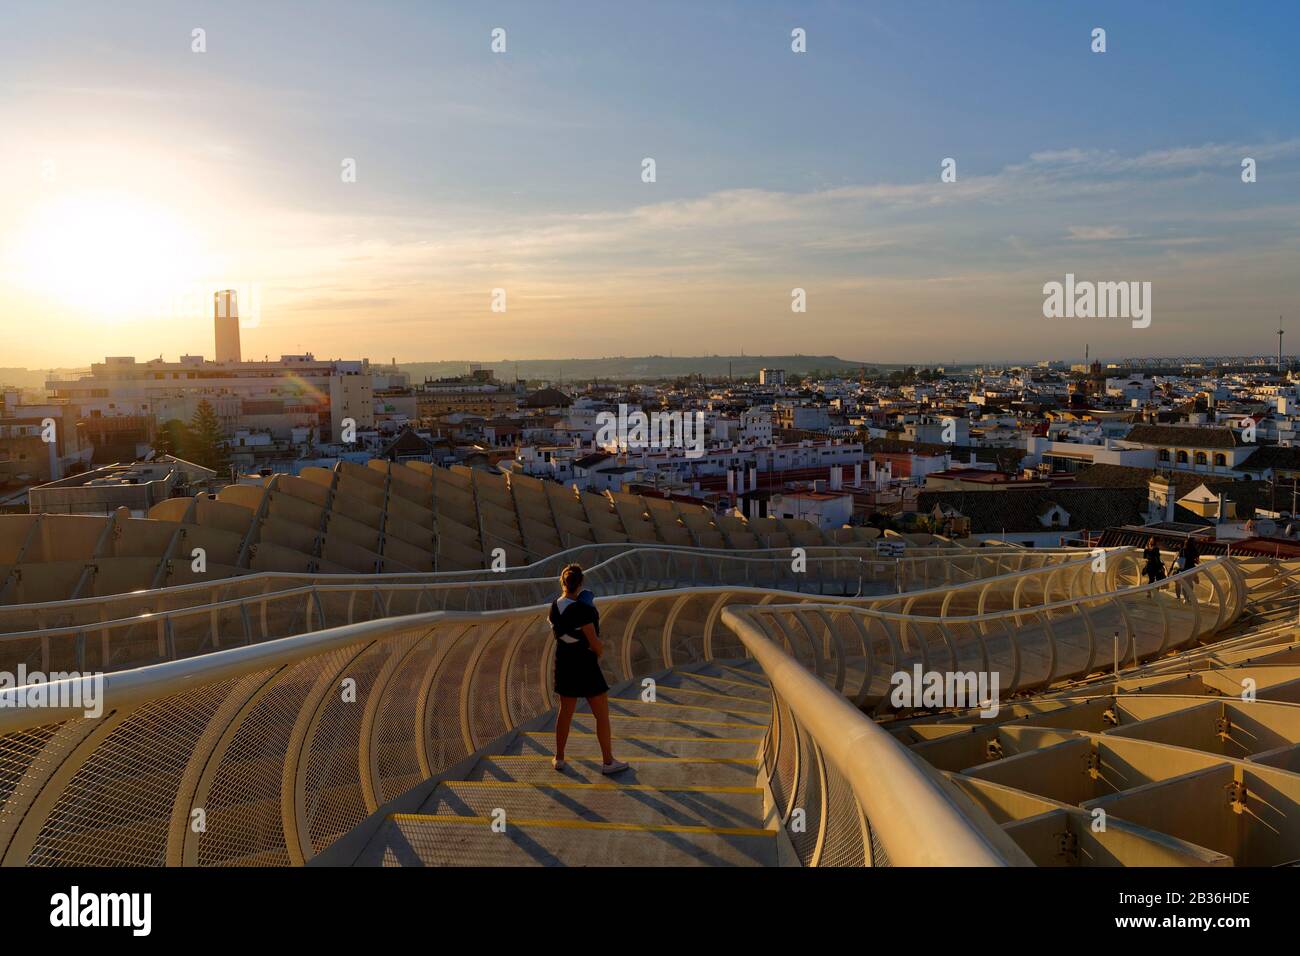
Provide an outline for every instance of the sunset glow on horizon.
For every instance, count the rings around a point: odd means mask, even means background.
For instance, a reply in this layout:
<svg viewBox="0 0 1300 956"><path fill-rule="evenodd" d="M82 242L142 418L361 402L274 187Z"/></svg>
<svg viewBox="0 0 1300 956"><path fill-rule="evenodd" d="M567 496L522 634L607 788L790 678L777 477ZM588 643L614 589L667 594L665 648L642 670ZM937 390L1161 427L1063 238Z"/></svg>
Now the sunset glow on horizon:
<svg viewBox="0 0 1300 956"><path fill-rule="evenodd" d="M0 192L0 335L6 343L0 366L83 366L106 355L211 354L210 293L222 287L257 290L245 346L258 356L302 351L404 361L752 352L830 354L857 361L951 361L1075 354L1267 351L1277 315L1295 301L1300 200L1300 95L1280 19L1297 26L1297 12L1222 11L1208 3L1174 22L1157 11L1104 2L1080 16L1019 4L1014 17L988 18L955 1L921 27L901 3L814 6L795 17L811 39L804 57L788 52L792 13L768 6L665 4L635 11L501 4L484 9L397 2L377 11L335 2L251 11L245 4L145 5L110 11L86 3L72 19L36 3L15 8L0 43L9 68L0 98L0 137L9 188ZM1065 274L1152 282L1158 311L1143 340L1119 323L1055 324L1041 317L1042 285ZM1087 33L1093 19L1107 23L1113 47L1103 58L1088 53ZM792 322L790 293L806 288L809 313ZM509 53L491 54L490 30L509 28ZM1242 156L1259 163L1258 182L1240 182ZM508 290L508 312L490 311L492 289ZM943 158L956 157L956 182L939 181ZM657 181L641 181L643 158L656 159ZM1088 110L1058 109L1078 99L1087 85ZM204 29L205 51L191 50L193 29ZM355 183L339 176L352 160Z"/></svg>

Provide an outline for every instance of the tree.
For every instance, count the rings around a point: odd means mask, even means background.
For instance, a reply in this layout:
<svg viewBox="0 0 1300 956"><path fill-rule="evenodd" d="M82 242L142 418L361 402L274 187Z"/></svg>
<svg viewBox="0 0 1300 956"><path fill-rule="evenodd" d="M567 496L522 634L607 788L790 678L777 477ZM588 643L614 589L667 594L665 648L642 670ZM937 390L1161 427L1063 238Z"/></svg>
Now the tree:
<svg viewBox="0 0 1300 956"><path fill-rule="evenodd" d="M156 457L167 455L183 457L186 449L191 440L188 425L179 419L171 419L158 428L152 446Z"/></svg>
<svg viewBox="0 0 1300 956"><path fill-rule="evenodd" d="M223 473L228 469L229 455L226 442L214 410L209 402L205 398L199 404L189 424L189 439L185 447L185 459Z"/></svg>

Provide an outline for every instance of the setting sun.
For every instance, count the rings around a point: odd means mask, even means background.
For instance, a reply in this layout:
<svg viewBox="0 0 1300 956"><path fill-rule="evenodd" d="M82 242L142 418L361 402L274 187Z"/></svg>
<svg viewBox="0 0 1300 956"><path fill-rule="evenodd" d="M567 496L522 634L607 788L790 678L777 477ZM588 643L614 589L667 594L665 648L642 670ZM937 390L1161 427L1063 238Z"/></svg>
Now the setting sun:
<svg viewBox="0 0 1300 956"><path fill-rule="evenodd" d="M88 318L115 321L158 312L184 285L194 280L201 269L194 233L171 211L153 202L122 194L98 193L61 197L35 207L28 222L17 229L12 257L22 282L34 296L82 311Z"/></svg>

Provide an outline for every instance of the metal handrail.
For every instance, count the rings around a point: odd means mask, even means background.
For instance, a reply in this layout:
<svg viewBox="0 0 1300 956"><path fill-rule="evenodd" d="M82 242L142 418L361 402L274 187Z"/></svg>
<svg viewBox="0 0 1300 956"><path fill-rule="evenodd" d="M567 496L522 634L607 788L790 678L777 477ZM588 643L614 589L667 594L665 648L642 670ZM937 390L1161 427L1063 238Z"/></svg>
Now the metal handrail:
<svg viewBox="0 0 1300 956"><path fill-rule="evenodd" d="M872 830L878 834L895 866L1029 866L1032 862L986 813L937 772L761 633L750 621L725 609L722 617L759 664L782 705L790 709L798 725L810 735L817 748L846 779Z"/></svg>
<svg viewBox="0 0 1300 956"><path fill-rule="evenodd" d="M213 650L223 645L251 643L315 629L333 624L427 610L488 610L489 597L501 597L499 607L525 607L538 602L555 585L552 578L493 581L425 584L385 581L380 584L312 584L201 605L141 613L132 617L0 633L0 664L6 663L5 649L29 645L28 664L50 670L55 663L86 671L88 659L98 670L122 669L176 657L176 625L197 623L205 636L181 656ZM971 580L882 595L863 594L868 570L895 567L892 561L810 556L805 572L789 572L790 558L715 557L668 551L664 566L648 566L657 549L646 549L635 554L619 556L591 569L588 580L605 597L672 589L682 580L726 587L759 586L785 599L840 600L867 606L905 602L908 608L944 594L948 600L975 588L983 596L1013 579L1046 576L1049 583L1058 573L1083 570L1092 557L986 576L973 574ZM116 634L140 637L140 627L159 628L166 637L156 650L126 659L112 646ZM346 596L346 622L337 621L338 602L330 600L328 615L321 597ZM56 648L55 642L70 639L77 641L74 660ZM101 651L88 657L87 635L93 635ZM273 634L267 616L273 609L279 627L290 628ZM995 571L1006 555L983 555L981 561L993 560ZM1023 581L1012 596L1018 607L1022 602ZM233 637L221 622L238 621ZM894 575L869 577L877 587ZM954 563L950 558L940 566L950 576ZM1071 558L1071 552L1031 558ZM671 567L678 560L689 563L685 569ZM1027 556L1022 554L1009 563L1023 564ZM1121 558L1133 549L1119 549Z"/></svg>
<svg viewBox="0 0 1300 956"><path fill-rule="evenodd" d="M581 544L527 565L518 565L499 572L482 569L464 571L422 572L390 572L363 574L263 571L143 591L19 604L0 605L0 621L7 616L64 612L82 608L94 608L98 620L103 608L145 600L162 602L172 597L185 598L188 594L261 584L265 586L260 593L271 593L270 585L285 581L286 588L298 584L325 583L458 583L493 582L556 575L566 563L581 563L590 570L625 556L650 552L680 553L697 556L768 559L778 554L788 557L791 548L711 549L680 545L657 544L651 545L621 544ZM882 561L946 560L956 557L1035 553L1048 555L1080 553L1079 549L1038 549L1032 553L1025 549L941 547L909 548L903 558L888 558L878 555L872 546L799 545L810 555L860 556ZM598 558L605 551L615 552L607 558ZM190 607L209 603L201 598Z"/></svg>
<svg viewBox="0 0 1300 956"><path fill-rule="evenodd" d="M1246 603L1247 585L1233 558L1212 560L1162 581L1103 594L1087 594L1048 604L972 615L939 616L903 614L847 602L794 603L728 607L728 619L743 618L791 648L796 640L809 647L802 661L862 707L882 704L889 675L919 664L926 672L947 667L955 671L997 672L1001 697L1068 678L1079 678L1116 663L1155 658L1230 625L1239 617ZM1170 585L1183 597L1177 605L1148 599ZM847 665L851 659L862 667L849 681ZM1118 646L1111 645L1112 629Z"/></svg>
<svg viewBox="0 0 1300 956"><path fill-rule="evenodd" d="M76 706L15 707L25 688L0 690L0 761L7 784L0 813L0 857L5 863L136 864L303 863L389 801L553 707L550 664L554 646L543 607L474 612L430 612L352 624L104 676L101 718L88 717ZM780 595L763 589L718 587L672 589L602 600L603 666L612 684L683 664L744 655L744 635L725 625ZM819 676L842 680L844 651L832 639L828 654L810 646L807 666ZM876 750L855 738L848 751L830 753L847 774ZM873 796L863 807L878 830L889 811L888 796ZM793 694L786 674L779 700L791 708L810 686L805 680ZM1233 596L1218 586L1200 595L1223 603ZM195 811L206 812L205 830L190 827ZM65 681L46 685L46 699L71 685ZM820 747L830 725L811 723ZM340 686L350 679L355 699L341 699ZM1208 563L1200 573L1211 575L1220 565ZM817 611L824 603L790 606ZM1090 594L1078 604L1107 600ZM911 852L902 844L899 862Z"/></svg>

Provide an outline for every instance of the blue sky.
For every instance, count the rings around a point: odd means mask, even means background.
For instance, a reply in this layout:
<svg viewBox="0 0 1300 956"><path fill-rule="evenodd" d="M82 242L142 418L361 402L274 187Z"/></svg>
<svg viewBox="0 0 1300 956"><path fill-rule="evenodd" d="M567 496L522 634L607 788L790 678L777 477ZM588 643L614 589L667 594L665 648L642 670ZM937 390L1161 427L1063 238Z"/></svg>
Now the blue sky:
<svg viewBox="0 0 1300 956"><path fill-rule="evenodd" d="M869 361L1074 357L1087 342L1103 356L1267 351L1277 314L1297 310L1300 135L1299 4L1013 2L707 3L18 3L7 5L0 43L0 138L14 188L0 202L9 235L0 245L0 334L19 345L0 364L80 364L107 354L211 353L210 331L200 311L130 303L159 289L247 288L246 352L469 360L668 352L829 353ZM1152 281L1154 322L1141 331L1115 320L1044 320L1041 286L1069 272L1091 279ZM84 264L99 230L111 237L109 266ZM65 255L59 238L85 211L80 252ZM1258 183L1240 182L1241 157L1258 160ZM790 313L791 288L807 289L808 313ZM958 182L939 183L942 158L957 159ZM507 289L507 313L489 311L491 288ZM57 335L22 335L34 313ZM790 52L792 28L806 29L808 53ZM507 53L489 51L492 28L507 30ZM1107 30L1107 53L1090 52L1090 31ZM341 159L356 159L357 182L340 182ZM111 295L68 290L86 275ZM207 53L191 53L191 29L206 30ZM640 181L642 158L656 159L657 182Z"/></svg>

